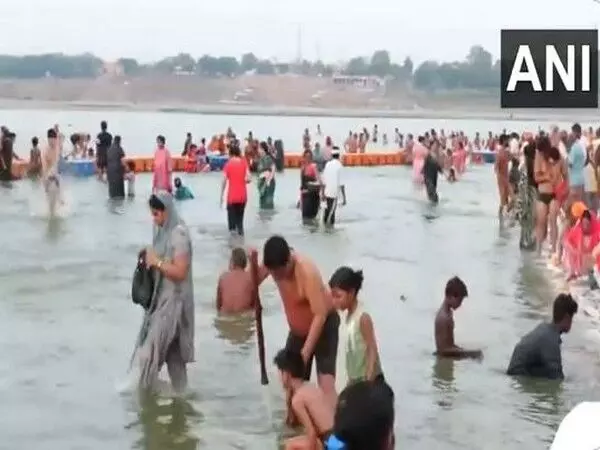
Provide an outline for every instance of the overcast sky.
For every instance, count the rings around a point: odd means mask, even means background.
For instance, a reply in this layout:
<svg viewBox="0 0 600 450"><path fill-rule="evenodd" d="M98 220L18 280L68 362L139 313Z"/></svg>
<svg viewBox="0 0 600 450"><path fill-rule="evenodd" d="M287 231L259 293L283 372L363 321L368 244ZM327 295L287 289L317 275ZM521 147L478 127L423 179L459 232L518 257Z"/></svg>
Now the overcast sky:
<svg viewBox="0 0 600 450"><path fill-rule="evenodd" d="M187 51L196 57L205 54L238 56L252 50L257 56L287 60L295 58L298 52L298 29L301 28L302 57L309 59L321 58L326 61L341 61L356 55L369 55L376 49L389 49L394 60L400 61L409 54L417 63L426 59L449 60L463 59L472 44L481 44L497 57L499 53L499 30L503 28L595 28L600 22L600 5L592 0L508 0L498 1L464 0L419 0L413 1L391 0L215 0L1 0L0 25L0 54L25 54L52 52L78 53L90 51L106 59L129 56L148 61Z"/></svg>

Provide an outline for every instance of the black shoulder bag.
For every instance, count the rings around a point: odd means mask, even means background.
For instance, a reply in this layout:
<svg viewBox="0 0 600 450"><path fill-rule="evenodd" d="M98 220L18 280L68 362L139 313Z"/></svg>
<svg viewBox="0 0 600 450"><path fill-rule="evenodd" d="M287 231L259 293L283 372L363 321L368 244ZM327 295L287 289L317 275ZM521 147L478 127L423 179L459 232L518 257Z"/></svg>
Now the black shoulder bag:
<svg viewBox="0 0 600 450"><path fill-rule="evenodd" d="M151 269L147 269L145 259L146 251L142 250L138 255L136 267L133 275L131 293L132 300L134 304L138 304L146 310L150 307L154 291L154 278Z"/></svg>

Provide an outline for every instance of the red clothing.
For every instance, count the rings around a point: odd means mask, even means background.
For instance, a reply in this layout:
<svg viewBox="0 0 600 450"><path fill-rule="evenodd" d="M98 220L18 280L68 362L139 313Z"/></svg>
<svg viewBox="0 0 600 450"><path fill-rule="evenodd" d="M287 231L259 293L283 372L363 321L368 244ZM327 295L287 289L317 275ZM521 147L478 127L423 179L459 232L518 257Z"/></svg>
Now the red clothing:
<svg viewBox="0 0 600 450"><path fill-rule="evenodd" d="M248 164L244 158L232 157L225 165L223 169L224 175L228 182L227 204L234 204L245 203L247 200L247 185L246 181L248 172Z"/></svg>
<svg viewBox="0 0 600 450"><path fill-rule="evenodd" d="M581 223L581 219L572 227L567 231L564 237L564 253L565 261L571 273L575 275L582 275L583 256L591 254L593 250L600 242L600 221L592 214L589 232L584 235ZM595 260L596 267L599 267L600 257Z"/></svg>

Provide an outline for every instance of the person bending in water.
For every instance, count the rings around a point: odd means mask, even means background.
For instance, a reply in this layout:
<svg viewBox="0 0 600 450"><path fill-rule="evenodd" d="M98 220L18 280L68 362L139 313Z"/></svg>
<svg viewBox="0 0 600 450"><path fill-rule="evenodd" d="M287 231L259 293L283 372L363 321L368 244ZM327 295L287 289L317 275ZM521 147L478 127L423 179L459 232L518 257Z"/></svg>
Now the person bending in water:
<svg viewBox="0 0 600 450"><path fill-rule="evenodd" d="M183 185L181 180L178 176L174 180L175 192L174 196L176 200L183 200L194 199L194 196L191 190L187 186Z"/></svg>
<svg viewBox="0 0 600 450"><path fill-rule="evenodd" d="M263 265L259 269L259 283L271 275L279 290L290 331L286 343L286 348L301 353L306 366L305 381L310 379L313 358L315 359L319 385L333 406L336 400L335 381L338 339L339 317L333 305L332 299L314 262L291 249L284 238L276 235L269 238L263 246ZM293 416L288 409L288 423L293 423ZM288 407L290 399L288 395Z"/></svg>
<svg viewBox="0 0 600 450"><path fill-rule="evenodd" d="M454 321L453 312L460 307L464 299L468 294L467 288L464 282L458 277L453 277L447 282L445 290L445 298L435 317L435 332L436 356L461 359L462 358L482 358L482 350L467 350L456 345L454 339Z"/></svg>
<svg viewBox="0 0 600 450"><path fill-rule="evenodd" d="M56 129L52 128L47 131L47 144L42 154L42 178L49 208L49 216L54 218L58 205L62 204L61 191L61 186L58 171L60 156L60 145Z"/></svg>
<svg viewBox="0 0 600 450"><path fill-rule="evenodd" d="M429 151L425 157L423 164L422 172L427 195L427 196L431 203L438 204L439 198L437 191L437 187L438 175L444 171L431 150Z"/></svg>
<svg viewBox="0 0 600 450"><path fill-rule="evenodd" d="M573 318L578 309L578 305L571 295L563 293L557 296L553 305L553 323L542 323L529 333L523 337L515 347L506 374L513 376L523 376L538 377L550 379L564 379L561 352L561 335L570 331Z"/></svg>
<svg viewBox="0 0 600 450"><path fill-rule="evenodd" d="M291 406L300 423L304 429L304 435L288 439L285 445L285 450L318 450L324 448L325 443L331 435L334 423L334 405L330 403L324 392L317 386L304 380L305 365L301 354L288 349L279 350L273 361L278 368L284 389L291 394Z"/></svg>
<svg viewBox="0 0 600 450"><path fill-rule="evenodd" d="M355 271L349 267L343 266L335 271L330 280L329 284L334 303L338 309L347 312L346 322L347 338L345 345L346 349L346 372L349 385L363 380L382 382L384 380L373 323L370 315L363 310L358 301L357 295L362 286L363 280L362 271Z"/></svg>
<svg viewBox="0 0 600 450"><path fill-rule="evenodd" d="M220 275L217 286L216 303L217 311L221 313L234 314L246 311L254 308L253 287L253 283L251 275L246 269L247 265L247 259L246 252L240 248L236 248L232 250L228 270Z"/></svg>

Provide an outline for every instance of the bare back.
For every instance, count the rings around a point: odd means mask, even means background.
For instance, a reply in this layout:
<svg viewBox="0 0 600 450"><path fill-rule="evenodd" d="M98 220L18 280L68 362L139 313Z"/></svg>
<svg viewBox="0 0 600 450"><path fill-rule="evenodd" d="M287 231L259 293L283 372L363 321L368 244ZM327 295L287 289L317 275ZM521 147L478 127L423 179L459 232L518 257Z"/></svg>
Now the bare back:
<svg viewBox="0 0 600 450"><path fill-rule="evenodd" d="M311 383L306 383L297 389L292 398L292 408L305 430L306 434L320 440L324 436L332 431L334 424L334 405L330 404L327 398L321 389L317 386Z"/></svg>
<svg viewBox="0 0 600 450"><path fill-rule="evenodd" d="M58 173L58 163L59 155L57 146L53 146L49 144L45 147L43 151L41 160L42 166L42 173L44 178L47 178L51 176L56 176Z"/></svg>
<svg viewBox="0 0 600 450"><path fill-rule="evenodd" d="M442 306L438 311L435 318L435 328L434 332L435 334L436 352L440 353L447 349L455 347L454 336L454 321L452 312L447 310Z"/></svg>
<svg viewBox="0 0 600 450"><path fill-rule="evenodd" d="M228 314L235 314L249 310L254 307L253 288L252 278L250 273L241 269L237 269L224 272L219 279L217 295L217 308L220 312Z"/></svg>

